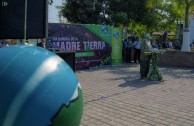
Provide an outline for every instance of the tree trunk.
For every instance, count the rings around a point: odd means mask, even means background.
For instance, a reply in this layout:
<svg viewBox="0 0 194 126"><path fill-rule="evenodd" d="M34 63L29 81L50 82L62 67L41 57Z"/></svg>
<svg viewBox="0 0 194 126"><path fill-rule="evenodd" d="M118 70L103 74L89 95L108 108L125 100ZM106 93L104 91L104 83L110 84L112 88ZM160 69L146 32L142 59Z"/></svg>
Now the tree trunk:
<svg viewBox="0 0 194 126"><path fill-rule="evenodd" d="M190 30L188 29L189 27L189 9L190 7L188 3L186 3L185 12L185 27L184 31L186 32Z"/></svg>
<svg viewBox="0 0 194 126"><path fill-rule="evenodd" d="M186 0L185 15L185 26L183 34L183 42L182 46L181 51L186 52L190 52L190 33L188 27L189 29L189 10L190 6L188 2L188 0Z"/></svg>

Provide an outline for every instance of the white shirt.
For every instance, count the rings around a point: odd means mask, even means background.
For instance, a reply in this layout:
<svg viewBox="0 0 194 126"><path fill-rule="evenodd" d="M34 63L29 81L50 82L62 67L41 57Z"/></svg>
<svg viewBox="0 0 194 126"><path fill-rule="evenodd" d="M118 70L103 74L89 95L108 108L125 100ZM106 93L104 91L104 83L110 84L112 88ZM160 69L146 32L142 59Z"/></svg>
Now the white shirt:
<svg viewBox="0 0 194 126"><path fill-rule="evenodd" d="M9 44L6 44L6 47L9 47Z"/></svg>
<svg viewBox="0 0 194 126"><path fill-rule="evenodd" d="M148 45L146 46L151 46L151 42L150 41L148 42L144 42Z"/></svg>
<svg viewBox="0 0 194 126"><path fill-rule="evenodd" d="M152 48L151 43L152 42L145 42L149 48L150 50Z"/></svg>
<svg viewBox="0 0 194 126"><path fill-rule="evenodd" d="M172 46L172 42L168 41L170 42L167 44L169 44L169 48L173 47Z"/></svg>

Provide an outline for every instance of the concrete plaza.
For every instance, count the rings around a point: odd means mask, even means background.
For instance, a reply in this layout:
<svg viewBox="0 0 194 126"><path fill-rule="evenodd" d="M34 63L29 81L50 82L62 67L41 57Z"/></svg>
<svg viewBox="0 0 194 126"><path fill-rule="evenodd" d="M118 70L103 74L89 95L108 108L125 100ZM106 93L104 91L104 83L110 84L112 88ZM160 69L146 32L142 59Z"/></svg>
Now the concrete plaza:
<svg viewBox="0 0 194 126"><path fill-rule="evenodd" d="M194 68L181 68L163 67L159 67L164 76L164 82L141 80L139 78L139 64L122 64L124 65L116 66L84 70L76 71L76 74L81 84L83 90L84 100L84 111L80 126L194 126Z"/></svg>

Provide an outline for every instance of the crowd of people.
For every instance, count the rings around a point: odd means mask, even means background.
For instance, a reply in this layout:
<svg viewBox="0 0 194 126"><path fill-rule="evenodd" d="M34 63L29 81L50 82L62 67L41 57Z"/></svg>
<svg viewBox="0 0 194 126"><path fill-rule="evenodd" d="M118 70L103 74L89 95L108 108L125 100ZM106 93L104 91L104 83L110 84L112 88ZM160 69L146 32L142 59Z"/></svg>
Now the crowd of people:
<svg viewBox="0 0 194 126"><path fill-rule="evenodd" d="M127 63L131 63L132 62L136 63L137 61L140 62L140 52L141 52L140 48L141 44L144 40L144 38L134 37L130 37L123 39L123 54L125 58L125 62ZM152 39L151 41L151 45L153 48L162 49L180 49L181 47L181 45L179 41L177 40L173 40L166 38L165 40L161 40L160 38L158 39ZM194 47L194 43L191 43L191 48Z"/></svg>
<svg viewBox="0 0 194 126"><path fill-rule="evenodd" d="M134 62L136 63L137 61L140 62L140 48L141 42L138 37L135 37L133 41L132 40L129 36L128 39L124 39L123 44L123 52L125 55L125 62L127 63L131 63L132 55L131 57L132 51L134 51Z"/></svg>
<svg viewBox="0 0 194 126"><path fill-rule="evenodd" d="M7 47L9 47L12 43L10 41L6 40L0 40L0 48Z"/></svg>
<svg viewBox="0 0 194 126"><path fill-rule="evenodd" d="M21 43L22 43L22 41L18 39L3 39L1 40L0 41L0 48L7 47L12 46L10 45L15 45ZM46 43L44 39L37 39L36 42L33 42L35 46L36 43L36 46L40 46L41 47L46 48ZM26 43L29 43L29 39L28 40L27 38Z"/></svg>

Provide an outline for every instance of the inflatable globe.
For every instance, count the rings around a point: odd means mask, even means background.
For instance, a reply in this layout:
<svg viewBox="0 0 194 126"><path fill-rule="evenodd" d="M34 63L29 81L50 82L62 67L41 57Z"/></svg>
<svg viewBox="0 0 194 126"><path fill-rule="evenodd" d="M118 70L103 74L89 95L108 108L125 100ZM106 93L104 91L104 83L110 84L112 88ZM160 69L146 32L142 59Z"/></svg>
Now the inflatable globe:
<svg viewBox="0 0 194 126"><path fill-rule="evenodd" d="M81 88L78 80L73 71L60 57L53 53L41 47L23 45L21 46L15 46L0 48L0 126L79 126L82 115L83 109L83 100Z"/></svg>

